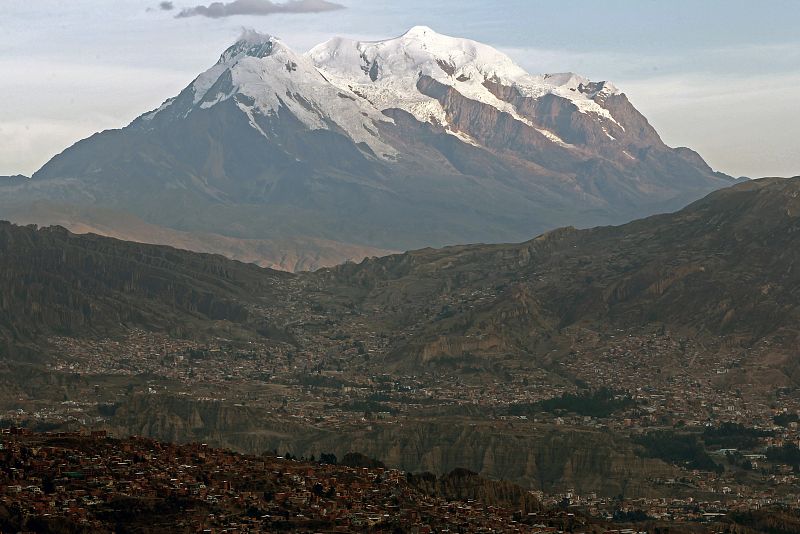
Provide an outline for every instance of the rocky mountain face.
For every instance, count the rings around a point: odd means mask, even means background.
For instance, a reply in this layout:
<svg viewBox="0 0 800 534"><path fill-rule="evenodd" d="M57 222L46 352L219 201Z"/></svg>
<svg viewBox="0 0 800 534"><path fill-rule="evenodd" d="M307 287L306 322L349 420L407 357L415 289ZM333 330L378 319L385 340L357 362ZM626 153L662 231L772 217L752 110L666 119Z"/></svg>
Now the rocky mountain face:
<svg viewBox="0 0 800 534"><path fill-rule="evenodd" d="M76 236L60 228L21 227L6 223L0 225L0 259L9 286L2 303L7 329L36 329L37 325L79 333L81 325L127 322L137 315L140 327L165 321L164 314L147 319L144 311L156 311L158 306L218 319L249 321L248 305L279 308L290 287L301 296L305 306L320 305L334 309L342 303L371 310L372 319L403 328L419 323L423 334L395 347L399 359L412 354L421 360L447 347L455 354L469 343L471 351L490 351L513 342L522 351L544 333L551 335L573 324L637 325L650 322L688 329L697 334L737 336L744 344L779 334L789 339L795 335L797 273L794 268L800 211L800 179L759 179L714 193L674 214L660 215L619 226L582 230L563 228L515 245L468 245L409 252L294 276L213 256L179 251L170 248L124 242L92 235ZM478 307L466 295L475 292L483 294ZM457 339L479 329L482 336ZM137 299L122 307L120 299ZM441 312L444 300L448 301L446 313Z"/></svg>
<svg viewBox="0 0 800 534"><path fill-rule="evenodd" d="M369 44L334 38L302 56L276 38L248 32L181 93L122 129L100 132L57 155L30 179L3 184L0 216L22 223L61 224L74 231L93 231L130 240L168 244L290 270L312 269L400 250L465 242L514 242L555 227L619 223L643 215L678 208L708 192L732 184L730 177L714 172L690 149L670 149L625 96L610 82L592 82L572 74L530 75L497 50L476 42L439 35L429 28L417 27L398 38Z"/></svg>
<svg viewBox="0 0 800 534"><path fill-rule="evenodd" d="M597 492L604 495L657 496L664 494L664 488L653 488L650 479L676 477L677 469L659 460L641 457L631 439L601 430L542 424L536 425L532 431L523 432L506 423L470 422L446 417L407 421L402 425L361 425L337 430L323 430L300 420L289 423L267 410L208 398L200 399L184 394L164 392L160 394L139 393L123 396L103 411L104 421L95 425L118 436L139 435L180 443L198 442L255 454L276 450L306 457L319 457L321 452L334 453L340 460L356 451L380 460L388 466L414 472L428 472L442 475L458 469L467 469L499 482L470 485L469 480L439 481L434 488L454 498L471 498L516 500L514 484L547 492L565 491L571 488L583 492ZM81 397L81 393L104 379L97 376L83 377L73 374L57 374L23 366L3 367L0 378L4 393L0 397L0 405L18 405L18 399L31 398L44 405ZM418 481L421 489L433 489L424 478ZM143 383L153 377L142 377Z"/></svg>
<svg viewBox="0 0 800 534"><path fill-rule="evenodd" d="M243 328L254 335L257 329L270 330L263 319L251 317L247 292L258 291L266 300L271 293L269 288L286 275L231 261L220 256L200 255L163 247L122 242L93 235L76 236L59 227L40 229L16 226L2 222L0 226L0 261L3 283L0 298L0 344L4 356L39 354L46 338L52 335L87 337L113 334L133 328L155 329L202 336L203 330L214 331L215 325L226 324L228 333Z"/></svg>
<svg viewBox="0 0 800 534"><path fill-rule="evenodd" d="M416 354L416 364L423 363L438 354L469 352L487 354L499 351L526 352L572 326L593 325L604 329L651 324L672 326L699 336L727 336L746 346L771 335L785 344L797 338L796 321L800 312L797 302L797 233L800 223L800 177L789 179L761 179L718 191L676 213L651 217L616 227L601 227L588 230L559 229L518 245L476 245L422 250L316 272L326 285L340 283L363 288L361 305L387 311L385 318L403 329L418 323L423 333L397 350L398 358L407 363L409 354ZM478 306L469 295L483 294ZM446 313L441 312L444 301L448 301Z"/></svg>
<svg viewBox="0 0 800 534"><path fill-rule="evenodd" d="M26 176L17 174L19 175L4 176L0 176L0 187L6 185L15 185L23 182L29 178Z"/></svg>

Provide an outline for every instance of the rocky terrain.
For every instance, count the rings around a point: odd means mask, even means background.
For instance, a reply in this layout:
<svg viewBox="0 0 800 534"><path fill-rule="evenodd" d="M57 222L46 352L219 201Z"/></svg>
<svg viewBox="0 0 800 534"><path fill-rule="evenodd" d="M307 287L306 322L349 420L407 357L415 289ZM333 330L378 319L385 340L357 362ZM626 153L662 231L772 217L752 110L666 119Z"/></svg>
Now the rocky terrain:
<svg viewBox="0 0 800 534"><path fill-rule="evenodd" d="M49 334L84 335L118 332L135 325L197 334L200 325L214 322L245 323L250 319L246 303L250 291L260 287L261 298L268 299L271 288L285 276L281 272L264 270L217 256L191 254L166 247L147 246L88 235L78 237L59 227L39 229L1 223L0 228L0 260L3 266L3 296L0 307L0 326L3 340L11 346L40 339Z"/></svg>
<svg viewBox="0 0 800 534"><path fill-rule="evenodd" d="M588 230L560 229L519 245L469 246L422 250L316 272L327 292L336 292L336 284L357 289L357 302L394 328L415 330L413 339L396 340L389 359L399 366L427 365L468 352L483 361L506 357L541 362L543 352L556 349L547 359L559 358L559 341L567 341L577 327L611 331L615 328L667 326L695 338L725 337L726 343L746 349L760 340L771 339L788 349L797 338L797 274L792 267L796 259L800 179L763 179L716 192L676 213L652 217L617 227L601 227ZM787 378L796 379L794 361L775 354L769 365L780 365Z"/></svg>
<svg viewBox="0 0 800 534"><path fill-rule="evenodd" d="M170 245L292 271L310 270L402 250L459 243L519 241L557 227L620 223L642 216L679 208L713 190L733 184L731 177L715 172L691 149L667 147L649 123L611 82L592 82L573 74L530 75L490 46L438 34L427 27L416 27L400 37L371 44L334 39L298 55L275 37L248 32L178 95L121 129L102 132L79 142L53 158L28 180L1 180L0 217L20 223L59 224L77 233L94 232L127 240Z"/></svg>

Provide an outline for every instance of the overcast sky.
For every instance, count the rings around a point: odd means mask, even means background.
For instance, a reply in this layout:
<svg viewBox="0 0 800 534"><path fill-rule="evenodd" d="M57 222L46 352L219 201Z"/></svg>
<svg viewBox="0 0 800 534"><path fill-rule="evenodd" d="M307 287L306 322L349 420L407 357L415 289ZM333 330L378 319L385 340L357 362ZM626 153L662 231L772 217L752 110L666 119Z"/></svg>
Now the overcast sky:
<svg viewBox="0 0 800 534"><path fill-rule="evenodd" d="M31 173L67 146L100 130L120 127L174 95L217 58L245 27L276 35L301 52L335 35L374 40L399 35L412 25L425 24L444 34L473 38L504 50L531 73L573 71L597 80L612 80L654 125L669 145L694 147L714 168L736 176L800 175L800 31L800 2L793 0L740 1L736 0L613 0L597 1L511 0L297 0L286 6L282 0L236 0L231 6L200 0L71 0L0 0L0 174Z"/></svg>

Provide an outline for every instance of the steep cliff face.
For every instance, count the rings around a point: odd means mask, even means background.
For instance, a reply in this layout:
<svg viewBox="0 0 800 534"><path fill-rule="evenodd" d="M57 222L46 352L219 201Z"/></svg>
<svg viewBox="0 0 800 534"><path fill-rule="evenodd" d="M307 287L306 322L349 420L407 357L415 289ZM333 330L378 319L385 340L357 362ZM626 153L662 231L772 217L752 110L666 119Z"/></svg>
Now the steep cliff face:
<svg viewBox="0 0 800 534"><path fill-rule="evenodd" d="M498 98L513 105L521 115L552 132L569 144L580 146L589 151L606 156L621 156L619 144L631 146L667 148L651 125L631 104L625 95L607 89L604 82L585 85L581 84L575 89L579 92L588 95L594 103L609 112L611 119L600 121L595 121L585 114L580 112L577 106L568 99L552 94L537 99L525 95L517 89L492 80L488 80L483 84Z"/></svg>
<svg viewBox="0 0 800 534"><path fill-rule="evenodd" d="M216 321L242 324L262 321L248 311L248 291L264 291L268 296L270 286L286 275L230 261L218 256L197 255L169 248L135 244L94 236L76 236L59 227L39 229L0 223L0 277L3 281L3 290L0 294L0 339L18 343L35 340L40 341L48 334L87 336L92 334L118 332L133 327L180 332L193 331L202 324L212 327Z"/></svg>
<svg viewBox="0 0 800 534"><path fill-rule="evenodd" d="M422 76L416 85L420 92L437 100L443 109L447 122L455 131L460 132L488 149L509 151L522 158L552 172L567 172L574 171L578 163L586 157L579 153L578 159L561 143L555 143L541 131L536 129L533 124L519 120L510 113L468 98L460 93L453 87L441 83L430 77Z"/></svg>
<svg viewBox="0 0 800 534"><path fill-rule="evenodd" d="M408 418L399 423L371 422L340 429L320 428L280 413L219 400L200 400L158 389L158 393L136 393L120 396L114 403L104 404L101 414L106 421L96 424L118 436L138 435L178 442L203 442L215 446L257 454L274 450L309 457L333 452L340 460L354 451L378 459L388 466L416 473L429 472L444 476L428 487L429 477L419 478L419 485L449 498L512 502L535 509L536 504L527 497L527 490L596 492L610 496L660 495L660 490L652 484L652 479L675 477L675 468L656 460L640 458L629 440L600 431L553 425L478 421L444 416L428 420ZM17 406L25 398L57 404L66 399L86 399L80 392L88 390L103 377L84 377L37 372L23 366L10 375L3 368L4 406ZM147 383L147 377L142 377L137 390ZM479 473L481 480L463 470ZM119 384L119 378L112 378L111 383Z"/></svg>
<svg viewBox="0 0 800 534"><path fill-rule="evenodd" d="M269 450L288 451L297 456L319 456L321 452L332 452L342 459L347 453L357 452L382 461L388 466L414 472L449 473L461 467L494 480L505 480L525 488L556 492L572 488L580 492L598 492L605 495L647 496L660 494L649 481L654 478L668 478L675 475L676 469L660 461L638 457L633 445L625 439L600 431L543 425L517 430L505 423L484 423L472 424L446 420L426 421L408 420L399 425L377 424L340 431L323 430L301 424L291 423L246 407L229 405L218 401L197 401L162 395L138 395L118 407L106 427L119 435L135 434L179 442L198 441L253 453L260 453ZM493 493L500 498L512 498L516 491L512 486L502 485L470 488L469 481L445 478L442 488L470 499L469 491Z"/></svg>
<svg viewBox="0 0 800 534"><path fill-rule="evenodd" d="M307 455L320 450L332 450L338 454L351 450L358 450L371 457L381 458L385 463L413 472L426 471L446 473L458 468L465 468L494 479L507 480L526 487L551 492L564 491L570 488L583 492L597 491L606 495L653 495L658 492L646 481L651 478L668 477L674 474L673 468L661 462L637 457L630 443L603 433L569 428L537 427L532 431L520 433L508 427L502 428L479 424L475 426L453 422L412 422L399 427L388 425L340 436L332 435L296 442Z"/></svg>

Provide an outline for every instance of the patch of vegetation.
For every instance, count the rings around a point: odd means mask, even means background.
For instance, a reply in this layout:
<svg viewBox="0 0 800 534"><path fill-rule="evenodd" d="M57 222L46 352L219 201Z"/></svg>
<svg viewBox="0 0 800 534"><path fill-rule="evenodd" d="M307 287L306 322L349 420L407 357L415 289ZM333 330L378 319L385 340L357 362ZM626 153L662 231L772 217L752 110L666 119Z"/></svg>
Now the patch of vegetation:
<svg viewBox="0 0 800 534"><path fill-rule="evenodd" d="M766 451L767 459L773 462L791 465L800 465L800 450L794 443L787 443L780 447L769 447Z"/></svg>
<svg viewBox="0 0 800 534"><path fill-rule="evenodd" d="M788 427L790 423L796 422L800 422L800 416L795 413L782 413L777 415L773 419L774 423L780 426L784 427Z"/></svg>
<svg viewBox="0 0 800 534"><path fill-rule="evenodd" d="M344 411L349 411L362 412L371 414L385 412L396 415L397 411L389 406L381 403L367 400L353 400L348 403L342 404L337 407Z"/></svg>
<svg viewBox="0 0 800 534"><path fill-rule="evenodd" d="M742 512L735 512L730 515L731 520L737 525L746 527L753 532L763 532L771 534L792 534L800 532L800 517L797 513L788 510L774 509L767 509L763 510Z"/></svg>
<svg viewBox="0 0 800 534"><path fill-rule="evenodd" d="M392 400L392 396L385 392L376 392L368 395L367 400L375 402L386 402Z"/></svg>
<svg viewBox="0 0 800 534"><path fill-rule="evenodd" d="M433 320L436 321L446 319L452 317L456 315L456 310L452 309L449 305L445 304L437 315Z"/></svg>
<svg viewBox="0 0 800 534"><path fill-rule="evenodd" d="M635 402L628 393L617 392L607 388L603 388L593 391L582 391L578 393L566 393L558 397L531 404L518 404L509 406L508 411L510 415L528 415L537 412L559 413L563 412L599 418L606 418L617 412L636 406Z"/></svg>
<svg viewBox="0 0 800 534"><path fill-rule="evenodd" d="M757 429L746 427L741 424L726 422L717 427L707 427L703 433L703 440L708 447L715 447L733 449L751 449L758 445L759 439L773 435L771 431Z"/></svg>
<svg viewBox="0 0 800 534"><path fill-rule="evenodd" d="M702 443L695 434L678 433L673 431L654 431L635 438L633 441L643 447L646 456L655 458L691 469L719 472L723 470L722 466L716 464L707 453Z"/></svg>
<svg viewBox="0 0 800 534"><path fill-rule="evenodd" d="M635 523L648 521L654 519L648 515L643 511L638 509L636 510L628 511L616 510L613 515L613 521L617 522L630 523Z"/></svg>
<svg viewBox="0 0 800 534"><path fill-rule="evenodd" d="M335 377L325 375L307 374L301 374L297 376L298 382L302 386L323 388L336 389L340 389L345 386L350 385L349 383Z"/></svg>

